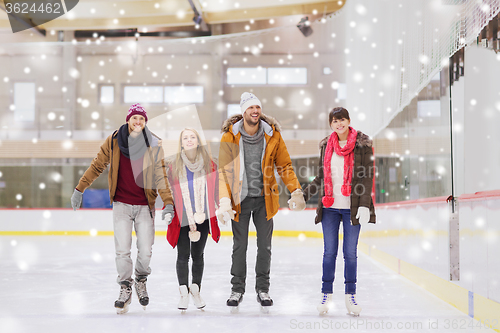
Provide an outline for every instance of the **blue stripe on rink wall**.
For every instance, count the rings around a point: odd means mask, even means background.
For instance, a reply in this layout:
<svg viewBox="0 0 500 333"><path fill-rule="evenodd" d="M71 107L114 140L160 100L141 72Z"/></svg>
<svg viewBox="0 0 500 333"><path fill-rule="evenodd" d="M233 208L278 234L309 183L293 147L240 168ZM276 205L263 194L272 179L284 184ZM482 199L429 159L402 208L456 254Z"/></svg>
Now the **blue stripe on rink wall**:
<svg viewBox="0 0 500 333"><path fill-rule="evenodd" d="M474 294L472 291L468 291L468 315L472 318L474 318Z"/></svg>

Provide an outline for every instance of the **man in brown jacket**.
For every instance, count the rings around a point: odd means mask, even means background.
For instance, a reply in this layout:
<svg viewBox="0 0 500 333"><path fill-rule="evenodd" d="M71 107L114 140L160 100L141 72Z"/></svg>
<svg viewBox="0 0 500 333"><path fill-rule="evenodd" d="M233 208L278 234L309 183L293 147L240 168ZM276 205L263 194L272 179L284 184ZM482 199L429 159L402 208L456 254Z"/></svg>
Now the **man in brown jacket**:
<svg viewBox="0 0 500 333"><path fill-rule="evenodd" d="M255 95L246 92L241 95L240 107L242 115L233 116L224 122L219 155L219 193L220 203L217 215L220 222L224 224L232 220L233 246L231 274L232 292L226 304L231 307L237 307L241 301L245 291L246 269L246 256L248 241L249 220L251 216L257 232L256 286L257 300L265 309L274 304L268 293L270 284L269 280L271 257L271 247L273 227L273 217L279 210L279 188L274 174L276 170L292 195L288 206L293 210L303 210L305 205L302 189L293 170L290 157L280 133L280 126L274 119L263 114L260 101Z"/></svg>
<svg viewBox="0 0 500 333"><path fill-rule="evenodd" d="M108 182L111 202L113 206L113 219L116 260L116 265L118 273L117 282L121 287L119 297L115 305L118 314L127 313L131 298L133 281L132 277L133 265L131 258L132 232L133 226L136 232L138 253L135 268L135 289L141 305L145 308L150 303L146 287L146 280L151 271L149 266L152 254L155 232L154 223L156 198L159 193L165 205L162 215L162 219L166 219L168 223L173 216L173 201L166 173L163 157L163 151L158 144L159 139L146 128L147 117L146 110L139 104L134 104L130 108L126 119L126 123L106 139L90 166L83 175L75 189L70 203L75 211L81 205L83 193L104 170L109 166Z"/></svg>

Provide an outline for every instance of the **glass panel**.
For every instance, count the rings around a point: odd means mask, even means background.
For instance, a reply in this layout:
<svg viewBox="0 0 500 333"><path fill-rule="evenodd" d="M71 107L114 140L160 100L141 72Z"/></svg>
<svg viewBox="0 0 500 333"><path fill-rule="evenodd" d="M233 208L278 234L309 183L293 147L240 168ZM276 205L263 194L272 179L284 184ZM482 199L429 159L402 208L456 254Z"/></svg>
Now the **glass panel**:
<svg viewBox="0 0 500 333"><path fill-rule="evenodd" d="M159 86L124 86L124 103L146 103L144 104L151 103L163 103L163 87Z"/></svg>
<svg viewBox="0 0 500 333"><path fill-rule="evenodd" d="M27 82L23 82L21 83L15 83L14 86L14 121L35 121L35 83Z"/></svg>
<svg viewBox="0 0 500 333"><path fill-rule="evenodd" d="M307 68L268 68L268 83L271 84L282 85L307 84Z"/></svg>
<svg viewBox="0 0 500 333"><path fill-rule="evenodd" d="M227 69L227 84L266 84L266 77L267 71L265 68L259 67L251 68L253 67L247 67L241 68L233 67Z"/></svg>
<svg viewBox="0 0 500 333"><path fill-rule="evenodd" d="M451 191L451 175L449 168L451 164L449 130L449 104L447 75L447 69L443 69L441 77L443 81L434 79L420 92L402 112L397 115L383 131L374 138L374 142L377 172L375 193L377 203L393 202L449 195Z"/></svg>

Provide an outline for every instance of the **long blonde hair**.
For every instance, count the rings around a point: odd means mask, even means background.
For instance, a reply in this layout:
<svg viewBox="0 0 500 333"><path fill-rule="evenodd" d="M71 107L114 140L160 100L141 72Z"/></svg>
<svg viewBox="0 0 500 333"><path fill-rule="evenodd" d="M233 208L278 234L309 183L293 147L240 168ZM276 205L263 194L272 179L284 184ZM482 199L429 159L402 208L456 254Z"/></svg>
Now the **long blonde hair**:
<svg viewBox="0 0 500 333"><path fill-rule="evenodd" d="M188 130L193 132L196 136L198 141L198 145L196 149L196 159L201 154L203 161L205 173L207 174L211 172L211 164L212 160L206 149L202 144L201 139L199 133L195 129L191 128L184 128L180 134L177 153L175 158L173 172L174 176L178 179L181 171L184 167L184 163L181 157L181 151L183 150L182 145L182 136L184 132Z"/></svg>

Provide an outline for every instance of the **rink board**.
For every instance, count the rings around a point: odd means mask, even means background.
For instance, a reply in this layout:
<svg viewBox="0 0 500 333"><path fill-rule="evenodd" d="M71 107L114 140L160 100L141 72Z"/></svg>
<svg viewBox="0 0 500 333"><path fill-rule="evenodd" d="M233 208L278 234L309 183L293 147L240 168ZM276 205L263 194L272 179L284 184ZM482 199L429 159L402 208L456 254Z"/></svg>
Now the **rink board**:
<svg viewBox="0 0 500 333"><path fill-rule="evenodd" d="M461 242L461 268L463 279L458 282L447 281L448 270L447 266L448 254L447 205L408 206L387 209L379 207L377 211L377 225L370 224L362 230L359 246L360 251L366 254L470 316L482 322L500 320L500 304L493 297L495 293L475 290L480 281L471 281L468 275L483 275L479 278L487 279L487 285L491 285L491 278L482 274L474 274L478 269L486 271L491 275L500 264L494 266L478 257L485 245L484 237L490 237L496 230L485 229L477 230L473 223L479 213L487 216L491 203L478 202L472 205L462 205L461 228L461 238L468 240ZM62 236L66 235L87 236L112 236L112 211L108 209L83 209L76 212L69 209L29 209L11 210L2 210L3 219L0 223L0 235L6 236L39 235L51 235ZM292 212L282 209L274 218L274 236L308 238L322 238L321 224L314 224L315 210L309 209L302 212ZM158 210L155 219L156 234L163 237L166 233L166 225L161 219L161 214ZM221 236L231 236L231 226L221 226ZM255 236L255 228L251 223L249 235ZM423 248L420 255L414 255L417 247ZM484 266L478 268L478 262ZM492 208L492 214L497 210ZM474 220L468 222L468 217Z"/></svg>

